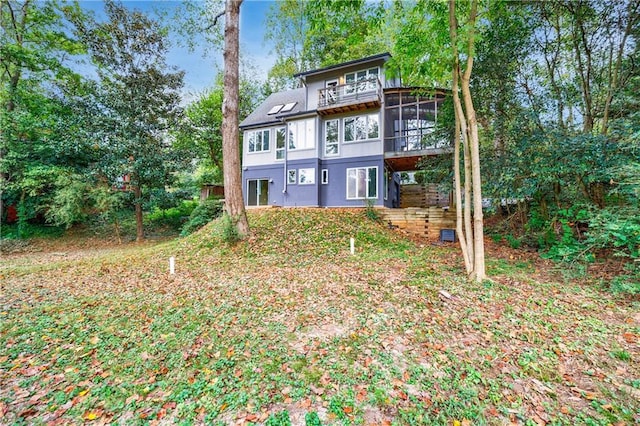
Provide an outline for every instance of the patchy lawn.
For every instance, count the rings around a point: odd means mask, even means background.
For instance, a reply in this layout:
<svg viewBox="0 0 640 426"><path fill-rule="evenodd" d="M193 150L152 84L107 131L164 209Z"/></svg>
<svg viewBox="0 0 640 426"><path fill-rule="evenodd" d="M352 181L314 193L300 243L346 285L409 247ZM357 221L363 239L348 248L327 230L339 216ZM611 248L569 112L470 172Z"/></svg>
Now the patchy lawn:
<svg viewBox="0 0 640 426"><path fill-rule="evenodd" d="M107 424L309 424L549 424L630 425L640 423L640 303L600 291L595 285L550 278L549 265L492 246L488 248L490 280L481 285L465 281L456 248L411 241L365 218L363 211L269 209L249 212L254 234L250 240L231 248L221 240L221 223L214 223L190 238L141 246L82 248L47 247L43 252L5 255L0 266L0 424ZM176 275L168 275L168 257L176 256ZM356 238L356 255L349 254L349 237Z"/></svg>

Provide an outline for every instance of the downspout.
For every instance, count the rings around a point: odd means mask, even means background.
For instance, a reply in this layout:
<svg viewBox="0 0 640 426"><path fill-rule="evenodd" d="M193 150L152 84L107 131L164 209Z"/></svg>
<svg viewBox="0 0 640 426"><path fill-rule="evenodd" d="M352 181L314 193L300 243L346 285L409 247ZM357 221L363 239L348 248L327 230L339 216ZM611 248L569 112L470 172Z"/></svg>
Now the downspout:
<svg viewBox="0 0 640 426"><path fill-rule="evenodd" d="M288 177L288 167L287 163L288 159L288 149L289 139L288 124L285 119L281 118L280 117L280 121L284 124L285 133L284 160L283 174L284 174L283 184L283 188L282 193L285 194L287 193ZM284 198L283 203L284 205Z"/></svg>

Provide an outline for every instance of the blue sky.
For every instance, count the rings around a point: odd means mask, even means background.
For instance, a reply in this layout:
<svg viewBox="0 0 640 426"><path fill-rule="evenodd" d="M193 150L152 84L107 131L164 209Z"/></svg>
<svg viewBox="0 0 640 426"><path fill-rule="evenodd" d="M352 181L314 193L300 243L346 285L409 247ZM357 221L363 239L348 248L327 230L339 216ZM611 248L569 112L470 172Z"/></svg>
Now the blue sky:
<svg viewBox="0 0 640 426"><path fill-rule="evenodd" d="M271 46L264 43L265 26L264 22L267 12L274 2L265 0L245 0L241 7L241 23L240 27L241 53L244 59L248 59L256 67L257 79L265 80L268 71L275 61ZM216 73L222 70L222 51L211 49L207 52L204 46L199 46L192 52L182 46L175 40L167 58L168 64L176 66L185 71L185 96L186 100L213 84ZM180 5L180 1L171 0L141 1L130 1L122 1L127 8L140 10L149 13L153 13L154 8L159 8L171 15L171 11ZM94 11L99 18L103 9L102 0L81 0L80 4L85 9Z"/></svg>

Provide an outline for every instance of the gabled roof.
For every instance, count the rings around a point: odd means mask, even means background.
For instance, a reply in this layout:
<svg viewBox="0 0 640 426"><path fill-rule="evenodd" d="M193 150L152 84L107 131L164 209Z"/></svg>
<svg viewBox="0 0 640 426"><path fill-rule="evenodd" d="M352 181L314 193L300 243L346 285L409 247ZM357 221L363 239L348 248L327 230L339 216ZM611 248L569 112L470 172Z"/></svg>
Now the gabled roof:
<svg viewBox="0 0 640 426"><path fill-rule="evenodd" d="M285 115L288 116L297 114L306 110L305 94L305 87L301 88L273 93L269 96L248 116L240 123L240 128L246 128L261 125L267 125L281 122L280 117ZM279 113L283 106L294 103L293 107L285 112ZM282 107L277 108L278 104Z"/></svg>
<svg viewBox="0 0 640 426"><path fill-rule="evenodd" d="M348 67L354 65L377 61L383 59L387 60L391 58L390 52L389 54L388 52L363 58L342 63L313 70L301 72L293 75L296 77L305 77L311 75L322 73L327 71L332 70Z"/></svg>

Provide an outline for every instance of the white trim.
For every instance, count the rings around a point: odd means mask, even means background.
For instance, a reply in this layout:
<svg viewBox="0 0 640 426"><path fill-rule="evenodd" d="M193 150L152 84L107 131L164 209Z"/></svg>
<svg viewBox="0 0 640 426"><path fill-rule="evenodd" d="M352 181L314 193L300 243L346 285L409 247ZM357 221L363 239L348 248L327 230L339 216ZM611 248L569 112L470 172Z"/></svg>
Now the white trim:
<svg viewBox="0 0 640 426"><path fill-rule="evenodd" d="M287 172L287 184L292 185L296 184L297 182L297 174L296 169L288 169Z"/></svg>
<svg viewBox="0 0 640 426"><path fill-rule="evenodd" d="M332 119L324 122L324 156L328 157L339 156L340 154L340 119ZM327 153L327 130L328 124L333 122L337 123L336 124L336 139L335 143L330 144L336 146L336 153Z"/></svg>
<svg viewBox="0 0 640 426"><path fill-rule="evenodd" d="M246 131L245 136L247 151L248 154L258 154L268 152L270 152L271 148L271 129L259 129L255 130ZM256 150L255 148L258 142L254 141L254 148L255 149L251 150L251 137L258 134L262 134L260 144L261 150ZM267 149L264 149L264 136L266 133L268 136Z"/></svg>
<svg viewBox="0 0 640 426"><path fill-rule="evenodd" d="M299 168L298 171L298 185L315 185L316 180L316 176L315 168Z"/></svg>
<svg viewBox="0 0 640 426"><path fill-rule="evenodd" d="M355 167L346 169L346 200L365 200L370 199L374 200L378 199L378 191L379 175L377 166L368 166L363 167ZM365 176L364 180L365 184L365 197L357 197L359 187L357 186L359 181L357 176L358 170L365 170ZM356 196L354 197L349 197L349 170L356 170L356 186L355 190ZM368 196L369 181L369 172L371 169L375 169L376 173L375 192L375 196Z"/></svg>

